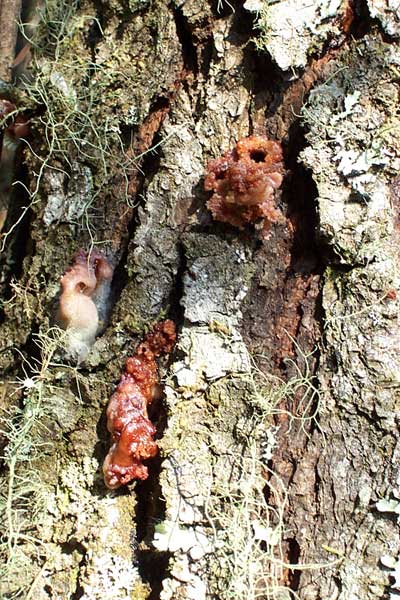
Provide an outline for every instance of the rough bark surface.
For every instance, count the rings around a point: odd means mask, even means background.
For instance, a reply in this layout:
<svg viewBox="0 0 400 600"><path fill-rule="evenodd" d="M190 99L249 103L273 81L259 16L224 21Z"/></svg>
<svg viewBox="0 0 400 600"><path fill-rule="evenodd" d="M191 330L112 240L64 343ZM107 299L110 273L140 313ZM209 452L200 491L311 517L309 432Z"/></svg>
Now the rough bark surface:
<svg viewBox="0 0 400 600"><path fill-rule="evenodd" d="M0 366L2 370L0 530L0 598L109 600L230 599L373 600L397 597L400 571L398 523L400 489L398 413L399 393L399 263L400 151L398 139L399 10L395 3L375 1L269 1L144 0L54 1L36 4L29 30L32 55L16 88L1 87L31 119L31 133L15 172L2 239ZM172 355L159 361L165 397L154 405L150 417L156 426L160 455L148 462L149 478L112 491L105 488L101 467L109 447L105 410L125 362L152 324L167 317L177 322L178 342ZM212 220L203 186L207 160L221 156L250 134L264 135L283 144L286 172L276 205L285 217L264 236L258 224L240 230ZM96 247L115 269L110 292L97 299L101 329L87 357L78 364L68 358L64 332L56 326L61 277L78 251Z"/></svg>
<svg viewBox="0 0 400 600"><path fill-rule="evenodd" d="M12 76L12 66L14 59L17 41L18 25L21 9L21 0L2 0L0 7L0 76L3 81L10 83Z"/></svg>

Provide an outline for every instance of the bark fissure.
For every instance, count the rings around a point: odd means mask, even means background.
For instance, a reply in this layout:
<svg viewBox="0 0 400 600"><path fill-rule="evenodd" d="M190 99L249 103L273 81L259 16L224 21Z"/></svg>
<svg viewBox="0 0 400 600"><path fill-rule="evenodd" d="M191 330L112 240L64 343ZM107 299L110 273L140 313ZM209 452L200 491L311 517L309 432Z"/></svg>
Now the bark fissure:
<svg viewBox="0 0 400 600"><path fill-rule="evenodd" d="M12 297L12 289L10 286L11 280L18 281L23 272L23 265L24 261L32 253L33 249L30 245L30 238L31 222L34 217L32 210L28 210L20 223L16 228L13 236L7 241L0 263L2 268L1 279L1 294L3 299L7 301ZM25 167L22 164L17 170L15 176L16 185L14 185L10 195L11 202L4 228L9 230L9 225L18 221L29 203L29 198L25 186L28 180ZM4 318L1 310L0 315L0 320Z"/></svg>
<svg viewBox="0 0 400 600"><path fill-rule="evenodd" d="M164 457L159 454L156 458L151 460L149 466L149 475L148 479L136 485L135 492L137 500L136 517L135 556L138 568L145 582L149 584L151 589L148 600L159 600L163 582L169 575L169 561L172 553L158 551L151 544L157 523L162 523L166 516L166 503L163 497L160 476ZM171 294L168 300L169 310L169 318L174 319L178 333L183 325L183 311L181 302L183 294L183 277L186 271L187 264L183 245L178 242L180 260L174 284L171 288ZM168 414L164 399L160 399L155 405L151 405L149 415L152 421L157 427L156 439L161 441L168 424Z"/></svg>
<svg viewBox="0 0 400 600"><path fill-rule="evenodd" d="M135 556L138 568L145 582L149 584L151 589L149 600L158 600L162 587L162 582L168 575L170 553L157 551L151 546L156 524L164 521L166 507L162 497L161 486L159 481L162 464L162 458L160 456L152 460L149 469L149 478L145 481L137 484L135 491L137 495ZM161 435L166 426L166 421L163 426L157 425L157 438Z"/></svg>
<svg viewBox="0 0 400 600"><path fill-rule="evenodd" d="M373 24L377 24L371 18L367 0L354 0L353 9L354 18L351 25L350 31L350 35L354 36L354 38L359 39L367 35L373 25Z"/></svg>
<svg viewBox="0 0 400 600"><path fill-rule="evenodd" d="M198 76L199 68L197 54L192 35L188 22L184 15L181 7L170 5L173 12L177 33L181 46L183 60L186 71L192 73L195 78Z"/></svg>
<svg viewBox="0 0 400 600"><path fill-rule="evenodd" d="M72 538L61 545L61 549L64 554L68 556L76 553L81 556L79 563L79 570L83 570L85 566L86 562L86 548L76 539ZM84 594L84 590L80 582L79 571L76 582L75 591L70 595L70 600L79 600Z"/></svg>

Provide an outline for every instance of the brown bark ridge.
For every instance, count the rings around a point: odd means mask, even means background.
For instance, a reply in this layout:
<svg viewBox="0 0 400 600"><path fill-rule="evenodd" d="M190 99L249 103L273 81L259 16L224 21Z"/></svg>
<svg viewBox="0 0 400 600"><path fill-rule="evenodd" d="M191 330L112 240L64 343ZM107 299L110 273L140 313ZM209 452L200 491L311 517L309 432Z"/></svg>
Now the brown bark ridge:
<svg viewBox="0 0 400 600"><path fill-rule="evenodd" d="M396 596L399 562L398 388L399 295L398 81L397 11L382 3L363 3L281 0L211 1L201 0L56 0L43 4L35 17L29 75L19 86L19 95L30 111L31 131L2 236L0 350L1 380L0 595L4 599L163 600L293 599L369 600ZM104 485L101 468L109 446L105 412L125 362L152 326L167 317L177 324L178 342L170 357L159 362L164 398L152 402L149 417L155 426L160 455L146 462L149 478L110 491ZM211 218L203 182L208 161L222 156L251 134L282 143L286 176L275 203L282 216L264 233L260 222L239 229ZM56 326L62 276L79 252L100 252L115 275L92 299L98 313L97 337L78 364L67 354L65 331Z"/></svg>
<svg viewBox="0 0 400 600"><path fill-rule="evenodd" d="M0 7L0 78L7 83L11 82L12 75L12 68L15 56L16 45L18 32L18 24L21 12L21 0L2 0Z"/></svg>

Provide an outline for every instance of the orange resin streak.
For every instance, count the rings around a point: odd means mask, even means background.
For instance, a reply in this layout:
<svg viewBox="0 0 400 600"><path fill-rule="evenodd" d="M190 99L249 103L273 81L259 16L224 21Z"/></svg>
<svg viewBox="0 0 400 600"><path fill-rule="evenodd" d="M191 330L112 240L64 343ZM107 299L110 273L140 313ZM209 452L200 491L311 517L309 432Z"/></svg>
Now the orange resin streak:
<svg viewBox="0 0 400 600"><path fill-rule="evenodd" d="M108 488L114 489L135 479L146 479L148 475L148 470L143 461L156 455L158 451L157 445L153 438L156 430L148 418L147 409L157 392L158 374L156 358L163 353L169 353L175 344L176 338L175 324L169 319L156 325L139 346L134 356L127 359L125 370L118 385L116 392L112 395L107 410L107 427L112 437L112 444L104 462L103 469L105 482Z"/></svg>

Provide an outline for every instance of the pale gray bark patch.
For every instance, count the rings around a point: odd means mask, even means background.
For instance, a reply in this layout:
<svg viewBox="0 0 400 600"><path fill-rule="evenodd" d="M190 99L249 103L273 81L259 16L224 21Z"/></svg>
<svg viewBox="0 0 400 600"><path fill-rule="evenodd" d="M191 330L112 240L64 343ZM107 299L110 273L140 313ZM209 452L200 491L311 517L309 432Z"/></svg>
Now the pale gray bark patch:
<svg viewBox="0 0 400 600"><path fill-rule="evenodd" d="M235 430L246 408L239 387L236 396L229 396L228 392L221 408L225 413L223 429L219 420L214 418L205 393L211 383L226 377L240 377L250 372L251 364L249 356L240 334L236 328L243 289L251 276L250 256L246 247L238 240L224 241L213 235L190 234L185 240L187 263L182 301L185 323L181 332L177 359L171 367L171 374L166 392L170 420L162 442L165 459L161 476L162 493L166 500L166 522L174 524L175 538L180 539L183 546L172 547L171 576L163 581L162 600L178 597L202 600L213 595L218 584L213 574L217 567L215 551L215 532L208 514L217 488L232 470L233 455L224 449L235 447ZM193 538L189 549L183 544L190 533ZM202 537L201 543L196 542L196 535ZM217 465L213 456L220 456Z"/></svg>
<svg viewBox="0 0 400 600"><path fill-rule="evenodd" d="M371 17L379 20L385 32L394 38L399 38L400 32L400 8L397 0L366 0Z"/></svg>
<svg viewBox="0 0 400 600"><path fill-rule="evenodd" d="M397 122L394 112L397 101L397 85L392 75L392 69L398 67L400 55L396 46L381 44L372 38L346 54L349 64L345 59L331 62L326 71L327 81L313 90L303 112L304 121L310 129L306 136L309 144L302 154L303 160L313 171L313 175L318 187L319 199L320 234L333 250L339 261L344 264L359 264L385 256L386 245L391 239L394 228L389 189L390 175L398 170L398 145L394 131Z"/></svg>
<svg viewBox="0 0 400 600"><path fill-rule="evenodd" d="M342 32L341 24L348 8L348 0L282 0L274 2L267 0L248 0L244 5L246 9L254 13L257 19L257 26L260 31L256 43L270 54L275 63L284 71L290 71L292 76L298 69L307 66L310 53L320 51L329 39L341 40Z"/></svg>
<svg viewBox="0 0 400 600"><path fill-rule="evenodd" d="M185 237L185 242L187 266L183 282L184 288L182 303L185 308L185 319L194 324L206 324L216 321L224 323L228 315L228 322L237 326L240 322L242 316L240 310L241 304L247 293L250 278L253 268L249 267L251 256L251 250L246 243L241 244L227 243L213 235L201 236L196 234ZM221 260L234 267L222 269Z"/></svg>
<svg viewBox="0 0 400 600"><path fill-rule="evenodd" d="M93 182L92 173L89 168L74 161L71 165L71 172L68 178L65 173L58 171L49 171L45 176L44 185L48 185L49 190L47 204L43 214L44 225L48 226L55 222L79 223L93 193Z"/></svg>

